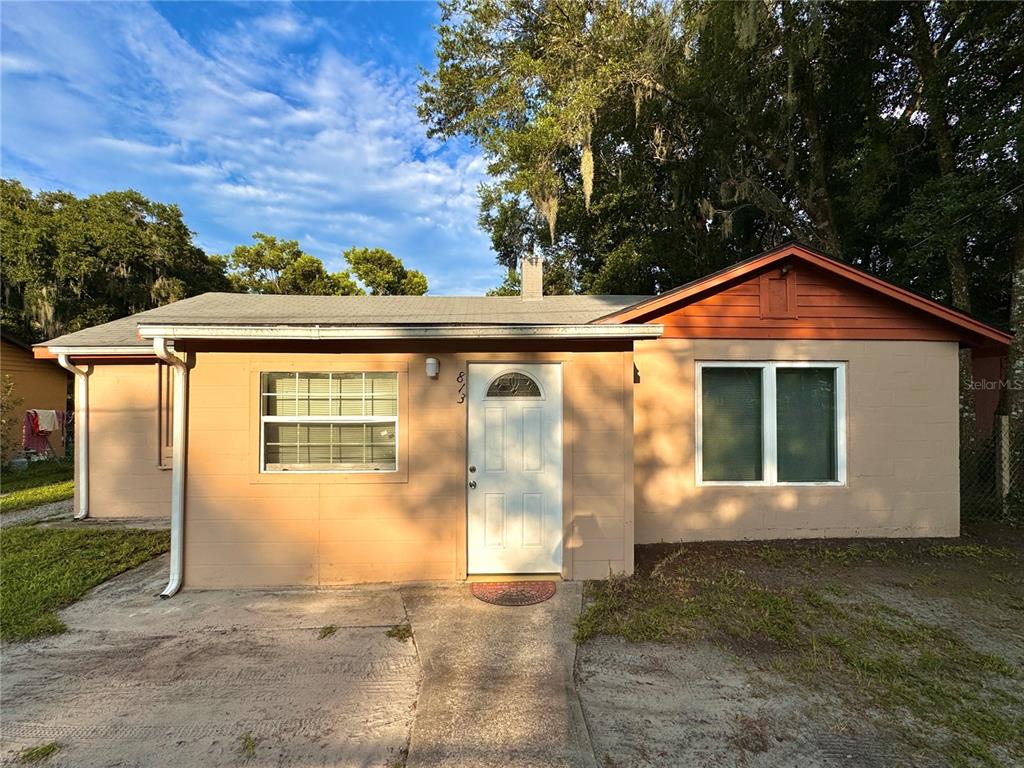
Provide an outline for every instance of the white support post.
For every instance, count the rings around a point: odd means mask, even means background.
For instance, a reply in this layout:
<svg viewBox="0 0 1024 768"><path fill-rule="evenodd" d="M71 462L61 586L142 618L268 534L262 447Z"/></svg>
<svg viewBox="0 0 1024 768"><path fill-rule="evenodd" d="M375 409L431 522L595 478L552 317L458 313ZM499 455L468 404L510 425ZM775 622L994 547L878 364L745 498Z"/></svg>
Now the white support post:
<svg viewBox="0 0 1024 768"><path fill-rule="evenodd" d="M78 504L74 519L83 520L89 516L89 433L88 370L72 364L66 354L59 354L58 361L59 365L72 373L75 379L75 417L74 424L75 458Z"/></svg>
<svg viewBox="0 0 1024 768"><path fill-rule="evenodd" d="M168 348L165 337L158 337L153 340L154 352L158 358L170 364L173 369L173 403L172 422L173 444L171 488L171 537L170 568L168 584L161 594L162 598L169 598L179 591L183 582L185 483L187 440L186 434L188 366L186 360Z"/></svg>

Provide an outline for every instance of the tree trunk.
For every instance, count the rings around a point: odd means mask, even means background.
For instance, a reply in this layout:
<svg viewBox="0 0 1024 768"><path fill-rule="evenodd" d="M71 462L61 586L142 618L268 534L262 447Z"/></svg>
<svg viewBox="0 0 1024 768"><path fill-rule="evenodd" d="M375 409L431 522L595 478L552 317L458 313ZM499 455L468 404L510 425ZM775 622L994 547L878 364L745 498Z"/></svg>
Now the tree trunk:
<svg viewBox="0 0 1024 768"><path fill-rule="evenodd" d="M803 173L786 165L784 171L794 189L799 190L805 207L814 224L816 238L824 250L834 257L840 257L841 243L830 192L830 154L824 136L817 102L816 63L806 55L801 44L803 32L795 18L797 7L788 3L782 10L786 28L782 33L782 48L787 59L791 62L790 81L796 105L796 113L801 119L806 132L809 151L809 168ZM795 141L795 128L790 140Z"/></svg>
<svg viewBox="0 0 1024 768"><path fill-rule="evenodd" d="M824 140L816 101L813 74L809 69L812 65L808 62L807 70L803 76L798 75L801 110L808 136L809 146L810 175L806 203L816 224L816 229L826 252L835 257L840 257L841 246L834 209L830 193L828 151Z"/></svg>
<svg viewBox="0 0 1024 768"><path fill-rule="evenodd" d="M976 400L973 376L973 354L971 349L961 349L959 353L959 411L961 446L961 455L973 454L978 438ZM949 270L952 303L957 308L967 312L971 312L971 304L968 279L964 256L964 243L960 241L947 249L947 266Z"/></svg>
<svg viewBox="0 0 1024 768"><path fill-rule="evenodd" d="M909 10L913 40L910 53L921 79L923 108L928 117L928 127L935 141L939 170L942 178L952 178L958 175L955 152L946 103L947 88L946 75L942 72L938 49L932 38L931 30L925 14L925 5L918 3L911 3ZM973 453L977 438L976 401L973 385L972 356L970 350L962 350L960 354L959 391L961 455ZM950 284L950 299L955 307L966 312L971 312L971 305L968 274L965 260L966 244L962 237L947 247L945 254Z"/></svg>

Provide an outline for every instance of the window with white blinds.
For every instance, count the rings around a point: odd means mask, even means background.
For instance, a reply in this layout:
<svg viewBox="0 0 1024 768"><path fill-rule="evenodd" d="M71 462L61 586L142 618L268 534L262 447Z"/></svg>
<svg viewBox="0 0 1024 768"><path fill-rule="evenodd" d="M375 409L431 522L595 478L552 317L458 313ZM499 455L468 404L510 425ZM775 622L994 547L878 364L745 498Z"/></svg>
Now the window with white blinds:
<svg viewBox="0 0 1024 768"><path fill-rule="evenodd" d="M845 364L830 362L774 362L698 362L697 398L697 480L699 484L760 485L841 485L846 483L845 393Z"/></svg>
<svg viewBox="0 0 1024 768"><path fill-rule="evenodd" d="M397 470L398 396L398 374L393 372L268 372L261 375L261 394L262 470L269 472L384 472Z"/></svg>

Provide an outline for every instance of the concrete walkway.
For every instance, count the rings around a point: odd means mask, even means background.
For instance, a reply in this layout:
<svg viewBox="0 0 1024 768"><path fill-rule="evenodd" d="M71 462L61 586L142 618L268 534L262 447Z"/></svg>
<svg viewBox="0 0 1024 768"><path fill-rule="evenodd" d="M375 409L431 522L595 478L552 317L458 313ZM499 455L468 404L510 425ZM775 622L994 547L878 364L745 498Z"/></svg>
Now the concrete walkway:
<svg viewBox="0 0 1024 768"><path fill-rule="evenodd" d="M74 520L73 499L64 500L4 514L0 518L0 528L4 528L22 525L38 524L44 527L119 528L138 528L154 530L166 529L170 527L169 515L155 518L87 518L83 520Z"/></svg>
<svg viewBox="0 0 1024 768"><path fill-rule="evenodd" d="M68 499L46 504L0 515L0 529L18 525L38 523L44 521L63 519L70 521L73 517L72 512L73 500Z"/></svg>
<svg viewBox="0 0 1024 768"><path fill-rule="evenodd" d="M414 717L419 671L414 644L387 637L387 629L406 620L398 589L390 586L286 591L186 591L167 601L154 597L167 581L168 557L164 556L104 583L60 615L70 630L65 634L3 645L3 700L0 715L0 765L19 765L19 751L57 741L60 750L46 762L47 768L180 768L198 766L205 768L379 768L400 764Z"/></svg>
<svg viewBox="0 0 1024 768"><path fill-rule="evenodd" d="M573 682L574 655L573 624L581 609L581 585L559 582L555 597L535 606L511 608L488 605L472 597L467 586L404 588L401 593L412 625L422 668L421 686L407 768L431 768L465 766L475 768L597 768Z"/></svg>

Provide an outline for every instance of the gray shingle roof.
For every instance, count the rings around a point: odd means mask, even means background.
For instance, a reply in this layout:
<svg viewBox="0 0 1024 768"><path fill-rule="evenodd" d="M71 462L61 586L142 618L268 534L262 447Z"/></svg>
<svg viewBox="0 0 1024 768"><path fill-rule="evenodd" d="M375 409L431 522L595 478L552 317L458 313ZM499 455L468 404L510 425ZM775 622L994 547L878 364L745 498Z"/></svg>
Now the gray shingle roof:
<svg viewBox="0 0 1024 768"><path fill-rule="evenodd" d="M151 342L138 338L138 324L233 325L283 326L288 325L354 326L420 325L582 325L646 299L649 296L601 295L545 296L541 301L525 302L519 297L347 296L308 296L207 293L50 340L44 346L147 347Z"/></svg>
<svg viewBox="0 0 1024 768"><path fill-rule="evenodd" d="M147 340L139 339L137 332L137 327L139 315L134 315L64 335L37 345L41 347L58 346L123 347L135 346L142 347L151 347L152 343Z"/></svg>

